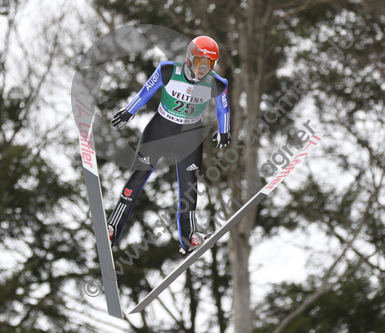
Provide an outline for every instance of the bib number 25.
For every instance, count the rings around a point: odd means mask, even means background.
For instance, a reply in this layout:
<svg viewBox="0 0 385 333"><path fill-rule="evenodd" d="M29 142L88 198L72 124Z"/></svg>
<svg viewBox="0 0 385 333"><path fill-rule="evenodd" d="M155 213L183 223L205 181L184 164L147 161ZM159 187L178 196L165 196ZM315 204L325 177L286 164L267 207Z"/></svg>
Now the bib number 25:
<svg viewBox="0 0 385 333"><path fill-rule="evenodd" d="M191 115L195 113L195 105L193 104L186 103L182 101L178 100L175 101L176 106L171 110L178 112L183 112L182 108L184 107L184 113L188 115Z"/></svg>

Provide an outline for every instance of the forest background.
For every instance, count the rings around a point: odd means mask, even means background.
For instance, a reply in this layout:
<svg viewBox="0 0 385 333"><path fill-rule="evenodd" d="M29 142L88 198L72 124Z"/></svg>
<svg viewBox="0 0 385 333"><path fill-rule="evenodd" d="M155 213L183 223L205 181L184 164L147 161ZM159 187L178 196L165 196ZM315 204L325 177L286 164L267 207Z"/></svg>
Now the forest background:
<svg viewBox="0 0 385 333"><path fill-rule="evenodd" d="M1 0L0 5L0 238L0 331L4 333L61 332L172 332L312 333L351 332L364 333L385 331L385 261L385 190L384 106L385 76L385 4L379 0L277 0L231 1L153 0L13 1ZM312 127L325 133L322 144L286 181L143 312L121 320L107 316L103 292L95 298L87 295L85 285L91 281L101 282L95 241L81 164L77 130L71 107L71 83L80 62L89 49L107 34L127 26L145 35L145 26L172 30L190 40L199 35L209 35L218 42L221 52L216 72L229 80L232 142L245 145L245 151L235 163L225 163L219 178L200 185L206 194L199 197L197 221L205 221L219 212L232 216L223 203L231 198L244 205L257 189L258 175L265 184L270 178L255 172L309 120ZM109 121L139 90L161 60L175 60L170 53L154 46L106 62L102 68L104 74L95 107L102 120L98 124L98 132L103 139L112 136L116 143L136 147L141 131L156 109L160 96L159 91L125 129L118 132L110 129ZM176 226L171 226L130 265L124 265L124 274L118 277L123 308L130 309L180 262ZM175 167L164 158L146 185L114 254L115 258L126 257L126 251L148 231L156 233L155 221L172 208L178 195ZM129 172L124 163L98 158L106 213L110 215ZM216 128L215 105L211 104L202 120L213 128L205 141L202 174L219 158L223 161L225 150L215 150L210 138ZM257 139L252 134L255 121L271 116L269 109L277 103L286 111ZM183 54L187 45L175 43L175 56ZM329 51L333 45L341 51Z"/></svg>

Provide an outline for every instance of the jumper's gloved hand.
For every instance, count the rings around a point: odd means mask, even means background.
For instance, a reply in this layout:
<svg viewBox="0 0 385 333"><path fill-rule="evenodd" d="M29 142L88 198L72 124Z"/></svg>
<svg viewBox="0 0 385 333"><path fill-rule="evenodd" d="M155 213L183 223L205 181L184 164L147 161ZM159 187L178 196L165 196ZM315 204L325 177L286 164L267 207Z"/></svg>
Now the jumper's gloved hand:
<svg viewBox="0 0 385 333"><path fill-rule="evenodd" d="M225 133L223 134L218 131L216 131L212 136L212 141L217 142L217 146L215 147L220 148L225 147L231 143L231 136L230 132Z"/></svg>
<svg viewBox="0 0 385 333"><path fill-rule="evenodd" d="M131 113L127 112L125 108L124 108L120 110L114 115L114 117L111 121L111 125L114 127L121 128L129 122L134 118L134 114L129 114Z"/></svg>

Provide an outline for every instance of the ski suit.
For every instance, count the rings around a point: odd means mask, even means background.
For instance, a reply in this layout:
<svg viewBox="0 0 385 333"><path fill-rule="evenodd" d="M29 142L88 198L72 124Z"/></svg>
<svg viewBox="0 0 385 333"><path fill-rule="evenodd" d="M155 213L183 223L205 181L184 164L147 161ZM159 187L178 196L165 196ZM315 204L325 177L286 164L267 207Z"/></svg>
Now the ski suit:
<svg viewBox="0 0 385 333"><path fill-rule="evenodd" d="M107 223L113 227L115 232L111 244L116 244L143 187L154 169L159 158L170 153L175 157L178 183L179 187L179 207L177 217L177 224L181 246L186 250L190 247L188 241L196 228L195 212L197 200L197 175L202 165L203 135L201 120L202 113L211 99L215 99L217 110L218 129L221 134L229 132L230 114L227 90L227 80L221 77L213 71L209 72L204 78L197 83L188 80L184 74L185 63L167 61L161 62L147 82L133 99L125 108L129 113L134 114L147 103L157 90L162 87L162 96L157 112L149 122L141 135L132 168L132 172L121 193L119 201L109 219Z"/></svg>

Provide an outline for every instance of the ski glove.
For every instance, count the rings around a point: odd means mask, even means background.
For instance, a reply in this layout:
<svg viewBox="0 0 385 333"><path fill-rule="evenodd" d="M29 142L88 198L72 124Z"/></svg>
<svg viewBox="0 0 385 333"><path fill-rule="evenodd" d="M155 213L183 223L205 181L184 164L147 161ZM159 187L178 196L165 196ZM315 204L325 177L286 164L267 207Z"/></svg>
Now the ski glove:
<svg viewBox="0 0 385 333"><path fill-rule="evenodd" d="M127 112L125 108L124 108L120 110L114 115L114 117L111 121L111 125L114 127L121 128L129 122L134 118L134 114L129 114L131 113Z"/></svg>
<svg viewBox="0 0 385 333"><path fill-rule="evenodd" d="M212 136L212 141L217 142L217 146L215 147L220 148L225 147L231 143L231 136L230 132L225 133L223 134L218 131L216 131Z"/></svg>

